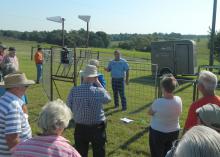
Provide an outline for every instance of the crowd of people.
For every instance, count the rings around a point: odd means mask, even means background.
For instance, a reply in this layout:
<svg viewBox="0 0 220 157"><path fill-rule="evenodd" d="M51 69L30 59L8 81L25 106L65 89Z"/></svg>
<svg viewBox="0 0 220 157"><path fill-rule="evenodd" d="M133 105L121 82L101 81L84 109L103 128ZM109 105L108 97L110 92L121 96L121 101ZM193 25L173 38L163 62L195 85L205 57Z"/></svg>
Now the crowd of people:
<svg viewBox="0 0 220 157"><path fill-rule="evenodd" d="M25 93L28 87L36 83L41 83L43 58L41 47L35 54L35 60L37 71L37 81L27 79L26 75L19 71L19 66L15 47L9 47L9 53L5 54L5 45L0 45L0 69L3 79L0 83L0 157L10 157L8 156L23 157L29 156L34 157L48 156L65 157L88 157L89 145L91 144L94 157L105 157L105 146L107 139L106 129L107 123L103 106L111 101L111 97L106 88L106 82L103 74L98 72L99 65L99 61L92 59L81 73L81 85L72 87L65 103L60 99L46 103L40 112L37 124L42 133L32 137L31 128L29 124L27 111ZM216 95L215 91L218 81L216 75L209 71L202 71L199 75L197 83L198 90L202 94L201 98L191 104L188 113L183 132L182 133L179 121L182 111L182 101L181 97L175 95L174 91L178 85L178 82L173 75L169 74L163 75L160 85L163 96L155 100L149 108L148 113L151 117L149 132L149 142L151 157L220 157L220 97ZM110 61L108 65L104 70L111 73L112 88L113 92L115 109L119 109L119 95L121 99L122 111L126 111L128 106L125 94L125 84L129 84L129 65L127 61L121 58L121 53L117 49L114 53L114 59ZM75 125L74 134L75 148L71 145L69 140L62 136L71 119L74 119Z"/></svg>

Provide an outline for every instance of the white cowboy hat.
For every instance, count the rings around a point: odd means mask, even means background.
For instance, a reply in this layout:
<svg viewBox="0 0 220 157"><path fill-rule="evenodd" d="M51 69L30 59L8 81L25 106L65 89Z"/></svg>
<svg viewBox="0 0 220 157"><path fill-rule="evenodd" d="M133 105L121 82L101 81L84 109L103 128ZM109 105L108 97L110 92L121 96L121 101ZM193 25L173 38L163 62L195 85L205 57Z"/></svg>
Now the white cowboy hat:
<svg viewBox="0 0 220 157"><path fill-rule="evenodd" d="M93 65L87 65L85 68L84 72L83 73L83 77L97 77L98 75L97 71L97 67Z"/></svg>
<svg viewBox="0 0 220 157"><path fill-rule="evenodd" d="M32 80L29 80L27 79L25 74L20 72L17 72L9 74L4 77L4 82L0 82L0 87L8 88L19 87L28 86L36 83Z"/></svg>

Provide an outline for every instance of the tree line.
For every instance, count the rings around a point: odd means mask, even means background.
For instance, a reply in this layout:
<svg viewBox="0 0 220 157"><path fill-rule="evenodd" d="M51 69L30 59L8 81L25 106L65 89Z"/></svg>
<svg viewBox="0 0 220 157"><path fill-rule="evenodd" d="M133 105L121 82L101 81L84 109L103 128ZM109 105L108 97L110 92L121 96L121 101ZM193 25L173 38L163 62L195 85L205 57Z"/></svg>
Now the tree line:
<svg viewBox="0 0 220 157"><path fill-rule="evenodd" d="M123 33L117 34L108 34L104 32L100 31L95 32L89 31L89 47L95 47L106 48L110 46L117 48L128 49L128 50L151 51L151 42L156 41L169 40L192 39L198 41L203 38L208 38L208 35L183 35L179 33L175 33L173 32L169 34L165 33L140 34L130 34L126 33L122 34ZM14 38L22 40L35 41L39 43L45 42L51 44L62 45L62 30L45 31L41 31L23 32L7 30L0 30L0 36ZM87 33L85 29L81 29L79 30L74 30L68 31L70 32L65 31L65 45L69 47L86 47ZM216 50L220 50L220 32L217 32L215 40ZM117 44L110 45L111 42Z"/></svg>
<svg viewBox="0 0 220 157"><path fill-rule="evenodd" d="M7 30L0 30L0 36L7 37L9 37L22 40L35 41L39 43L45 42L50 44L54 44L62 46L62 31L60 30L54 30L49 32L47 31L41 31L23 32ZM64 31L65 37L64 35L65 46L72 47L86 47L87 33L84 29L79 29L81 30L72 30L68 32L66 31ZM109 46L110 42L110 37L105 32L99 31L97 32L89 32L89 46L92 47L98 47L105 48Z"/></svg>

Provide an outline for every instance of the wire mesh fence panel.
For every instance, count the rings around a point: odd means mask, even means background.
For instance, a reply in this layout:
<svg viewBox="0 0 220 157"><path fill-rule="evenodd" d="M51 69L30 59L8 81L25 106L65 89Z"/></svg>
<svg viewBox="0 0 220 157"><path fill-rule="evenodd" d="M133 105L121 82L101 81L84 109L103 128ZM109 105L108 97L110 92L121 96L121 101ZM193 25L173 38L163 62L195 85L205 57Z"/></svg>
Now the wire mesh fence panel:
<svg viewBox="0 0 220 157"><path fill-rule="evenodd" d="M52 54L50 49L47 49L43 50L43 56L44 60L43 62L42 77L42 85L45 92L48 98L51 99L51 81L50 83L51 79L51 54Z"/></svg>
<svg viewBox="0 0 220 157"><path fill-rule="evenodd" d="M50 82L49 83L50 77L47 75L51 72L53 83L54 88L53 97L56 98L61 96L66 98L67 92L62 90L65 86L69 86L68 89L73 85L71 84L66 85L62 82L56 82L56 80L60 80L58 78L62 81L66 80L66 78L74 80L74 72L75 72L77 84L78 85L81 83L80 72L88 64L90 59L99 59L100 65L98 69L99 73L103 74L106 81L106 88L110 93L113 99L114 95L112 89L112 82L111 73L105 71L104 68L108 66L109 61L114 57L112 53L107 53L93 52L88 49L75 49L75 60L74 57L74 49L69 49L68 59L70 60L68 64L62 64L61 57L62 59L61 53L62 49L57 48L50 51L45 51L46 55L44 56L47 58L44 63L44 72L43 76L44 80L46 79L48 80L42 83L46 86L47 94L52 87L49 86ZM127 105L130 109L135 111L137 108L137 106L143 106L153 101L157 95L156 82L157 78L153 76L151 70L152 66L149 59L145 58L138 58L130 57L125 56L124 58L128 61L129 67L129 84L127 85L123 82L115 86L120 87L122 84L125 85L125 93L127 100ZM120 94L123 92L119 90L119 104L121 104ZM49 68L52 64L52 68L50 70ZM52 52L52 58L50 56Z"/></svg>

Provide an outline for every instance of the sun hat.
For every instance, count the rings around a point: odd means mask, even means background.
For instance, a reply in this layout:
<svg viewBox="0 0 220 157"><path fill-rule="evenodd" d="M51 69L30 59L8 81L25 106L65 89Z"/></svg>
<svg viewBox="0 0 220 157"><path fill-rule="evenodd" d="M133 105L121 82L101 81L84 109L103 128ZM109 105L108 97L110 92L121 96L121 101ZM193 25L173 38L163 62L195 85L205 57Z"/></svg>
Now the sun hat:
<svg viewBox="0 0 220 157"><path fill-rule="evenodd" d="M97 67L93 65L87 65L85 68L84 72L83 73L83 77L97 77L98 75L97 71Z"/></svg>
<svg viewBox="0 0 220 157"><path fill-rule="evenodd" d="M1 44L0 43L0 48L4 49L8 49L7 48L5 45Z"/></svg>
<svg viewBox="0 0 220 157"><path fill-rule="evenodd" d="M197 109L196 112L198 115L198 116L204 125L208 126L218 131L220 131L220 107L218 105L209 103L210 104L207 104Z"/></svg>
<svg viewBox="0 0 220 157"><path fill-rule="evenodd" d="M99 61L95 59L91 59L89 62L90 65L93 65L97 67L99 66Z"/></svg>
<svg viewBox="0 0 220 157"><path fill-rule="evenodd" d="M9 47L8 51L16 51L15 47Z"/></svg>
<svg viewBox="0 0 220 157"><path fill-rule="evenodd" d="M27 79L25 74L21 72L16 72L14 73L9 74L4 77L4 81L2 82L0 82L0 87L8 88L19 87L28 86L36 83L32 80L29 80Z"/></svg>

